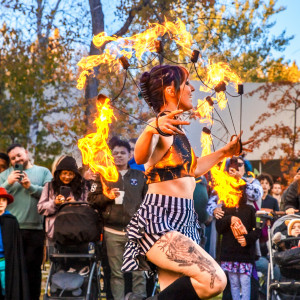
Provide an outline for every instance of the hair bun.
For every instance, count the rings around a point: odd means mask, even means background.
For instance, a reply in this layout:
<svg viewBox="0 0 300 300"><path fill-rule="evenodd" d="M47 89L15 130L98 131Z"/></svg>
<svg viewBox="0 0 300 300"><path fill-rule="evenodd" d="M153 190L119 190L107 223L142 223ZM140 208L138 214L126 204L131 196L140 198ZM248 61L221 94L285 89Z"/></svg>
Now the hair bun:
<svg viewBox="0 0 300 300"><path fill-rule="evenodd" d="M151 104L149 100L150 97L149 96L148 84L150 79L150 73L146 72L144 72L141 77L140 82L140 86L141 94L145 101L151 106Z"/></svg>
<svg viewBox="0 0 300 300"><path fill-rule="evenodd" d="M141 85L142 83L144 84L148 84L148 83L150 79L150 73L148 72L144 72L141 77L140 81Z"/></svg>

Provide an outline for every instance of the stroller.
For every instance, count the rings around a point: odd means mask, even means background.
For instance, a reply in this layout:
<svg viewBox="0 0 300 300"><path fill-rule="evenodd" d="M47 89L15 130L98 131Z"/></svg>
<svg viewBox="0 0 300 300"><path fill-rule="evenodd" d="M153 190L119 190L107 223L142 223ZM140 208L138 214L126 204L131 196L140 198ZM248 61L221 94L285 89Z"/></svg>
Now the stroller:
<svg viewBox="0 0 300 300"><path fill-rule="evenodd" d="M54 224L54 238L56 251L50 257L50 268L47 280L43 299L82 299L87 300L98 299L102 299L100 282L101 272L101 261L102 223L99 215L87 202L69 202L60 206Z"/></svg>
<svg viewBox="0 0 300 300"><path fill-rule="evenodd" d="M275 213L266 213L263 215L259 215L260 220L264 222L266 220L276 220L271 229L268 225L268 249L270 256L268 267L267 297L267 300L300 300L300 247L298 247L291 249L292 246L297 245L300 240L300 237L288 237L287 231L287 227L285 223L287 220L300 219L300 215L285 215L279 218ZM281 275L280 281L274 280L274 264L278 265Z"/></svg>

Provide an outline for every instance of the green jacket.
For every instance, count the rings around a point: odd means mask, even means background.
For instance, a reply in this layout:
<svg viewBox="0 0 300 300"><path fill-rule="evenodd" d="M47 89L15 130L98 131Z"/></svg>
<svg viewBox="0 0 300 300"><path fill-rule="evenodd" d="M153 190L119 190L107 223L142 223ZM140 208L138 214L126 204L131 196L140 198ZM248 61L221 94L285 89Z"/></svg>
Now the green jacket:
<svg viewBox="0 0 300 300"><path fill-rule="evenodd" d="M7 180L8 176L14 169L11 167L0 174L0 186L5 188L9 194L13 195L15 201L6 207L10 212L10 213L16 217L19 223L21 229L28 229L43 230L43 216L39 215L37 209L37 204L41 195L44 185L52 179L52 175L48 169L40 166L33 165L32 167L24 171L27 175L31 183L30 189L26 189L18 182L13 183L15 184L10 185Z"/></svg>

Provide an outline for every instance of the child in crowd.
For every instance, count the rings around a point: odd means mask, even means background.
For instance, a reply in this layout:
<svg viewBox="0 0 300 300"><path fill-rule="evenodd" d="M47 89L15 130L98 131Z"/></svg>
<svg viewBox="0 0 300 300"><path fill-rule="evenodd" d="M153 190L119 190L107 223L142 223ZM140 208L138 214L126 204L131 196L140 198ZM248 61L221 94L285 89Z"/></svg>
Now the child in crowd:
<svg viewBox="0 0 300 300"><path fill-rule="evenodd" d="M245 192L244 193L236 207L222 207L222 211L224 212L224 216L216 220L216 228L219 234L223 235L221 243L221 254L220 252L221 268L229 273L228 274L231 289L232 299L235 300L240 300L240 290L242 293L242 299L249 300L251 295L251 278L255 261L255 244L261 233L261 229L256 229L256 222L255 213L256 211L253 206L246 204L247 200L247 196Z"/></svg>
<svg viewBox="0 0 300 300"><path fill-rule="evenodd" d="M12 195L8 194L4 188L0 187L0 260L0 274L1 288L0 299L5 299L24 300L29 299L23 252L21 237L19 230L19 225L17 219L6 210L7 205L12 203L14 199Z"/></svg>

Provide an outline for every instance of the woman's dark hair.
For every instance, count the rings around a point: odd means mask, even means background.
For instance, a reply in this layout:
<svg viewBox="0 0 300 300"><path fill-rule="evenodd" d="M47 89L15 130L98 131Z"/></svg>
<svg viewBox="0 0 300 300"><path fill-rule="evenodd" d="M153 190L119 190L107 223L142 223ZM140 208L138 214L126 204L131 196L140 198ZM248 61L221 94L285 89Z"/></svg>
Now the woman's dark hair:
<svg viewBox="0 0 300 300"><path fill-rule="evenodd" d="M172 85L173 82L177 94L180 90L180 86L184 81L187 75L187 71L183 68L178 66L164 65L153 67L150 72L144 72L141 77L140 82L141 93L146 102L150 105L156 113L159 113L161 108L164 103L164 91L165 87Z"/></svg>
<svg viewBox="0 0 300 300"><path fill-rule="evenodd" d="M67 186L69 186L70 187L76 201L77 199L77 202L80 198L84 190L85 182L85 180L77 173L75 173L75 177L73 179ZM61 181L59 177L61 173L64 170L59 170L54 173L54 177L52 180L52 186L54 193L55 196L59 195L61 186L65 186L67 184L65 184Z"/></svg>

